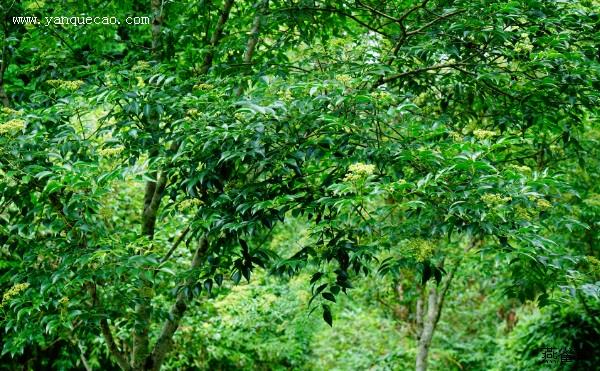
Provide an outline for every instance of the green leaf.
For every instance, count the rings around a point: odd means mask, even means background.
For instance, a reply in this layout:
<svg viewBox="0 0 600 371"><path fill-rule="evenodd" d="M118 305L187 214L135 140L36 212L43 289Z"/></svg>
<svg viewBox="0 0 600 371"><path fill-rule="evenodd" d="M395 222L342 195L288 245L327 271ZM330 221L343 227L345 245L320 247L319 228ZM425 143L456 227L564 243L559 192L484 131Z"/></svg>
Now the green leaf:
<svg viewBox="0 0 600 371"><path fill-rule="evenodd" d="M331 311L329 305L324 304L322 305L323 309L323 318L326 323L331 327L333 322Z"/></svg>
<svg viewBox="0 0 600 371"><path fill-rule="evenodd" d="M323 298L325 298L327 300L331 301L335 303L336 301L335 296L333 294L328 292L323 292L325 293L322 293Z"/></svg>

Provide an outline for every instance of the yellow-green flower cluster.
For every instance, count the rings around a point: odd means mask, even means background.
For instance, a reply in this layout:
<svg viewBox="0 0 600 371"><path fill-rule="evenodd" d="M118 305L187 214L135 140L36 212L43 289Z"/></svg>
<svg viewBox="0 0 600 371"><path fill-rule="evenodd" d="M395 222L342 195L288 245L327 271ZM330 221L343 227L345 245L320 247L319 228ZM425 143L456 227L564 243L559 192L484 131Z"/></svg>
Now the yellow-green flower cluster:
<svg viewBox="0 0 600 371"><path fill-rule="evenodd" d="M523 32L520 36L520 41L515 44L514 50L517 52L530 52L533 50L533 46L529 38L529 34Z"/></svg>
<svg viewBox="0 0 600 371"><path fill-rule="evenodd" d="M145 87L146 85L144 79L140 76L136 76L137 84L138 87Z"/></svg>
<svg viewBox="0 0 600 371"><path fill-rule="evenodd" d="M380 90L370 93L370 96L374 99L380 101L387 101L391 99L393 97L392 96L389 92L381 90Z"/></svg>
<svg viewBox="0 0 600 371"><path fill-rule="evenodd" d="M244 122L246 118L246 116L242 113L240 112L238 112L234 114L235 119L236 119L241 122Z"/></svg>
<svg viewBox="0 0 600 371"><path fill-rule="evenodd" d="M68 81L64 80L47 80L46 83L51 86L55 88L58 88L66 90L73 91L77 90L82 87L85 83L81 80Z"/></svg>
<svg viewBox="0 0 600 371"><path fill-rule="evenodd" d="M223 190L225 193L229 192L234 189L239 187L241 185L237 182L228 182L224 185Z"/></svg>
<svg viewBox="0 0 600 371"><path fill-rule="evenodd" d="M396 193L400 191L406 187L401 187L407 184L407 181L404 179L399 179L395 181L387 184L384 187L385 190L390 193L390 197L394 195Z"/></svg>
<svg viewBox="0 0 600 371"><path fill-rule="evenodd" d="M110 148L103 148L98 151L99 154L104 157L108 157L115 156L121 153L124 149L124 147L120 146L116 147Z"/></svg>
<svg viewBox="0 0 600 371"><path fill-rule="evenodd" d="M0 303L0 308L7 304L10 300L29 287L31 285L28 283L19 283L10 288L9 290L5 292L3 296L2 303Z"/></svg>
<svg viewBox="0 0 600 371"><path fill-rule="evenodd" d="M46 6L46 1L44 0L38 0L36 1L26 3L28 4L24 7L28 10L33 11L37 10L42 9Z"/></svg>
<svg viewBox="0 0 600 371"><path fill-rule="evenodd" d="M590 272L594 274L595 275L599 275L600 277L600 260L593 256L586 256L585 258L589 268Z"/></svg>
<svg viewBox="0 0 600 371"><path fill-rule="evenodd" d="M360 163L356 163L349 166L348 173L344 176L344 181L347 182L355 181L363 179L373 174L375 170L375 165Z"/></svg>
<svg viewBox="0 0 600 371"><path fill-rule="evenodd" d="M450 132L449 133L449 137L453 139L453 140L459 142L457 141L462 141L463 137L462 136L459 132L452 131Z"/></svg>
<svg viewBox="0 0 600 371"><path fill-rule="evenodd" d="M532 213L526 208L521 206L517 206L514 211L514 215L519 219L527 220L528 221L532 219Z"/></svg>
<svg viewBox="0 0 600 371"><path fill-rule="evenodd" d="M413 103L418 106L420 106L426 102L428 100L428 96L427 92L424 92L420 94L413 99Z"/></svg>
<svg viewBox="0 0 600 371"><path fill-rule="evenodd" d="M600 207L600 194L595 193L593 193L589 195L588 196L584 201L583 199L583 203L590 207Z"/></svg>
<svg viewBox="0 0 600 371"><path fill-rule="evenodd" d="M0 110L3 114L12 115L20 115L24 112L20 111L17 111L8 107L2 107Z"/></svg>
<svg viewBox="0 0 600 371"><path fill-rule="evenodd" d="M346 74L340 74L342 75L337 75L335 78L336 80L346 86L350 85L350 84L352 81L352 77Z"/></svg>
<svg viewBox="0 0 600 371"><path fill-rule="evenodd" d="M69 298L67 297L62 297L59 301L60 304L63 305L67 304L69 302Z"/></svg>
<svg viewBox="0 0 600 371"><path fill-rule="evenodd" d="M529 173L531 172L531 168L527 166L514 165L510 165L509 168L516 171L516 172L523 173Z"/></svg>
<svg viewBox="0 0 600 371"><path fill-rule="evenodd" d="M509 196L503 197L502 195L493 193L495 194L485 194L481 196L481 200L489 207L493 207L504 204L511 201L513 199Z"/></svg>
<svg viewBox="0 0 600 371"><path fill-rule="evenodd" d="M20 119L12 119L3 124L0 124L0 135L8 134L9 135L13 135L21 131L26 127L26 123L24 120Z"/></svg>
<svg viewBox="0 0 600 371"><path fill-rule="evenodd" d="M483 140L488 139L495 136L497 132L486 130L481 129L477 129L473 131L473 133L474 137L480 140Z"/></svg>
<svg viewBox="0 0 600 371"><path fill-rule="evenodd" d="M536 202L536 204L537 208L543 211L548 209L552 206L550 202L544 199L538 199Z"/></svg>
<svg viewBox="0 0 600 371"><path fill-rule="evenodd" d="M193 86L193 90L210 90L214 88L215 87L211 84L201 83Z"/></svg>
<svg viewBox="0 0 600 371"><path fill-rule="evenodd" d="M150 69L151 66L150 65L147 61L139 61L132 67L132 71L139 71L146 70Z"/></svg>
<svg viewBox="0 0 600 371"><path fill-rule="evenodd" d="M282 90L284 91L280 91L278 95L280 100L287 103L291 102L294 99L290 90Z"/></svg>
<svg viewBox="0 0 600 371"><path fill-rule="evenodd" d="M411 239L405 242L404 249L419 262L422 262L432 257L435 249L435 246L431 240L420 238L414 238L416 239Z"/></svg>
<svg viewBox="0 0 600 371"><path fill-rule="evenodd" d="M196 199L187 199L182 201L181 201L178 206L178 210L181 212L185 211L194 207L197 207L203 204L202 200Z"/></svg>
<svg viewBox="0 0 600 371"><path fill-rule="evenodd" d="M186 113L187 116L191 118L197 118L199 115L199 111L197 109L193 108L191 109L189 109Z"/></svg>
<svg viewBox="0 0 600 371"><path fill-rule="evenodd" d="M415 173L415 169L411 166L405 166L402 168L403 174L404 172L405 177L410 178Z"/></svg>
<svg viewBox="0 0 600 371"><path fill-rule="evenodd" d="M347 38L337 38L330 41L329 44L333 47L345 49L351 49L356 47L356 44L351 39Z"/></svg>

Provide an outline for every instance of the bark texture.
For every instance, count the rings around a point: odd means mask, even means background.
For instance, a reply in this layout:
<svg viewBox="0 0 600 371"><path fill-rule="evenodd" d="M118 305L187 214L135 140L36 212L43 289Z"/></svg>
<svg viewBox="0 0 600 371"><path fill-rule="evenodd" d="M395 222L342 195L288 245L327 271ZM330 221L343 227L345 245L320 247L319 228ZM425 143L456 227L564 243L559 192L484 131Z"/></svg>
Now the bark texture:
<svg viewBox="0 0 600 371"><path fill-rule="evenodd" d="M10 103L9 98L4 88L4 75L9 63L9 53L8 49L6 45L4 45L2 50L2 54L0 57L0 101L4 107L10 107Z"/></svg>
<svg viewBox="0 0 600 371"><path fill-rule="evenodd" d="M431 280L421 287L416 309L417 346L416 371L427 371L429 352L434 333L437 325L440 319L445 299L456 272L462 262L462 257L457 260L452 268L439 285L435 285ZM483 241L479 238L474 238L464 250L463 256L467 254L470 250L479 246ZM425 303L427 304L425 309Z"/></svg>
<svg viewBox="0 0 600 371"><path fill-rule="evenodd" d="M188 278L184 283L179 292L175 301L170 310L168 318L166 319L149 359L150 363L147 368L148 370L159 371L167 354L171 350L173 342L172 339L187 308L187 289L194 283L194 279ZM198 247L195 252L191 263L190 270L194 270L200 267L208 247L208 244L205 238L201 238Z"/></svg>
<svg viewBox="0 0 600 371"><path fill-rule="evenodd" d="M140 274L140 293L135 308L136 317L132 334L131 365L131 370L143 370L149 354L149 330L151 318L151 305L150 300L151 284L144 276ZM167 184L167 176L163 171L159 174L154 172L149 175L153 180L147 182L145 187L144 200L141 222L141 233L151 241L154 237L156 221L162 197ZM151 0L152 24L152 54L155 59L160 60L161 42L161 35L163 22L162 7L164 3L160 0ZM159 126L159 116L149 118L148 124L151 130L157 130ZM150 150L149 157L153 158L159 154L158 149L154 148ZM158 148L159 143L155 143Z"/></svg>
<svg viewBox="0 0 600 371"><path fill-rule="evenodd" d="M210 41L209 46L209 50L205 55L204 60L202 66L200 70L200 74L205 74L211 68L212 64L217 46L222 36L225 24L229 18L230 13L235 0L226 0L222 11Z"/></svg>
<svg viewBox="0 0 600 371"><path fill-rule="evenodd" d="M268 6L269 0L259 0L255 5L256 13L252 24L243 58L243 64L249 66L251 62L258 43L259 39L260 28L263 21L264 13L268 10ZM241 83L237 88L235 92L237 96L241 95L243 90L243 86Z"/></svg>
<svg viewBox="0 0 600 371"><path fill-rule="evenodd" d="M119 348L113 337L110 327L106 318L100 318L100 327L101 333L107 345L108 349L110 353L115 359L117 363L122 370L130 370L129 363L126 356ZM101 311L101 307L97 292L96 285L92 284L88 287L88 291L92 299L92 307L93 307Z"/></svg>

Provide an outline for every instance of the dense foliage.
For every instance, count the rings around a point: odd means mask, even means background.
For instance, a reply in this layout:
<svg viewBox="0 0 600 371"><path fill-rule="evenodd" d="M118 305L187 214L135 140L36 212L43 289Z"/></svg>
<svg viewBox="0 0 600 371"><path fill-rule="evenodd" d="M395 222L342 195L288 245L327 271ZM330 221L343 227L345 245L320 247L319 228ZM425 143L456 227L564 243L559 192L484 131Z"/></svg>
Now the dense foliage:
<svg viewBox="0 0 600 371"><path fill-rule="evenodd" d="M600 87L600 5L599 1L394 0L118 1L93 0L87 2L24 0L1 2L0 121L0 311L2 362L9 369L316 369L524 369L589 368L598 363L600 280L600 145L599 107ZM71 24L70 17L113 17L117 24ZM548 347L567 357L544 362ZM146 24L128 24L127 17L148 17ZM24 24L22 17L37 17L42 24Z"/></svg>

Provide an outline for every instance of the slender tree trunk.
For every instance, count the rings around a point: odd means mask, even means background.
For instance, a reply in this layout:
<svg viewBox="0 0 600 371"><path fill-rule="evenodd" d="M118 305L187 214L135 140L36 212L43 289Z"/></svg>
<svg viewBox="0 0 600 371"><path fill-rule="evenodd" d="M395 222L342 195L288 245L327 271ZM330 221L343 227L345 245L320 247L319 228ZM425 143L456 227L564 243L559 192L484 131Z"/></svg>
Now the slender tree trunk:
<svg viewBox="0 0 600 371"><path fill-rule="evenodd" d="M259 38L259 34L260 28L264 14L268 8L269 0L259 0L255 5L256 9L256 13L252 24L243 59L243 63L249 67L250 64L258 43ZM239 97L242 93L243 89L243 83L239 83L241 84L236 88L235 94Z"/></svg>
<svg viewBox="0 0 600 371"><path fill-rule="evenodd" d="M113 337L110 327L106 318L100 318L100 325L101 333L107 346L110 353L115 359L117 363L122 370L129 370L130 368L128 360L126 354L120 350L118 346ZM87 289L90 296L92 300L92 307L101 310L101 305L98 297L96 283L89 285Z"/></svg>
<svg viewBox="0 0 600 371"><path fill-rule="evenodd" d="M200 69L200 74L205 74L209 70L212 65L215 53L216 46L217 46L222 36L225 24L229 18L230 12L234 3L234 0L226 0L220 17L218 21L213 34L210 41L209 49L205 55L203 63Z"/></svg>
<svg viewBox="0 0 600 371"><path fill-rule="evenodd" d="M425 293L423 285L418 284L419 295L417 299L416 306L416 321L415 325L416 331L416 337L417 341L419 341L421 334L423 330L423 325L424 303L424 297Z"/></svg>
<svg viewBox="0 0 600 371"><path fill-rule="evenodd" d="M435 329L437 322L436 322L439 301L436 287L433 286L429 288L427 307L427 315L424 319L422 330L419 337L418 342L416 364L416 371L424 371L427 369L427 365L429 350Z"/></svg>
<svg viewBox="0 0 600 371"><path fill-rule="evenodd" d="M151 0L151 9L153 17L152 24L152 51L155 58L159 57L160 52L161 48L161 43L162 39L160 35L162 31L163 20L162 9L162 0Z"/></svg>
<svg viewBox="0 0 600 371"><path fill-rule="evenodd" d="M179 292L175 301L170 310L168 317L163 325L161 332L150 356L150 364L147 369L154 371L160 370L166 356L171 349L173 344L172 338L178 327L182 317L187 309L187 300L186 289L190 287L194 282L193 278L188 278L184 283ZM190 268L192 271L200 267L209 244L205 238L201 238L197 249L193 257Z"/></svg>
<svg viewBox="0 0 600 371"><path fill-rule="evenodd" d="M139 295L135 307L136 317L132 336L133 342L131 353L131 369L136 370L143 370L149 354L149 330L151 319L151 299L152 285L142 273L139 277L140 281ZM154 237L156 221L160 204L167 182L167 175L163 172L159 173L153 172L149 177L155 180L148 181L145 186L144 199L141 222L141 233L151 241ZM152 53L155 60L160 61L161 39L163 20L161 0L151 0L152 22ZM155 113L155 117L149 118L150 130L158 130L159 118ZM159 150L152 148L149 154L150 158L159 155ZM161 143L155 143L157 148Z"/></svg>
<svg viewBox="0 0 600 371"><path fill-rule="evenodd" d="M4 88L4 75L6 70L8 66L9 60L10 55L5 41L3 43L2 54L0 57L0 101L4 107L10 107L10 103L9 98Z"/></svg>
<svg viewBox="0 0 600 371"><path fill-rule="evenodd" d="M457 260L452 268L440 284L436 285L430 281L423 285L419 285L420 293L417 302L416 314L417 330L417 346L416 371L427 371L429 352L431 344L436 327L440 319L445 299L456 272L462 262L463 257L471 250L481 245L483 241L480 237L475 237L470 242L465 249L461 257ZM424 305L427 301L427 316L425 316L425 310Z"/></svg>
<svg viewBox="0 0 600 371"><path fill-rule="evenodd" d="M140 276L141 285L139 298L135 308L136 312L136 319L133 332L133 344L131 353L130 370L159 370L172 346L172 339L187 308L186 299L187 301L186 290L180 291L163 326L158 338L151 351L149 345L149 330L151 318L151 307L149 291L151 291L151 282L147 281L145 277ZM148 181L145 186L141 233L149 239L153 240L158 212L168 181L168 176L166 170L149 174L152 180ZM225 24L228 19L234 0L226 0L224 7L210 42L210 49L205 58L201 72L206 73L212 64L215 49L221 38ZM161 32L163 21L161 0L151 0L153 17L152 28L152 51L155 59L160 62ZM191 267L192 271L200 267L208 242L203 238L192 259ZM158 130L158 117L149 119L150 130ZM153 149L149 153L150 158L155 157L159 154L157 149ZM193 282L187 279L183 284L184 288L190 286ZM175 142L171 145L171 150L176 150L179 144ZM156 148L158 148L160 143L156 143Z"/></svg>
<svg viewBox="0 0 600 371"><path fill-rule="evenodd" d="M427 371L429 351L435 330L440 318L445 298L449 289L455 273L459 266L461 261L458 261L442 282L440 287L431 281L421 287L419 297L417 300L417 346L416 371ZM427 304L425 309L425 303Z"/></svg>

